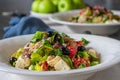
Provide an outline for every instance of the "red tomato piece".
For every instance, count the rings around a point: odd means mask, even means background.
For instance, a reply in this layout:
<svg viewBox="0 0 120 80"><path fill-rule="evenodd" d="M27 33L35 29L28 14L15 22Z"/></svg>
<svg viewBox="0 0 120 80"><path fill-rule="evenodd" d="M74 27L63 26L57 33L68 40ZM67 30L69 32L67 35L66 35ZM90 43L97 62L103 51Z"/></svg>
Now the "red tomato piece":
<svg viewBox="0 0 120 80"><path fill-rule="evenodd" d="M68 47L70 51L69 57L72 58L77 54L77 49L75 47L71 46Z"/></svg>
<svg viewBox="0 0 120 80"><path fill-rule="evenodd" d="M48 69L48 65L46 61L44 61L44 63L43 61L41 65L42 71L47 71Z"/></svg>
<svg viewBox="0 0 120 80"><path fill-rule="evenodd" d="M84 64L86 68L87 66L88 68L89 64L88 61L83 58L75 58L73 61L75 69L76 68L78 68L80 64Z"/></svg>
<svg viewBox="0 0 120 80"><path fill-rule="evenodd" d="M83 46L83 42L81 41L76 41L77 45L79 46Z"/></svg>

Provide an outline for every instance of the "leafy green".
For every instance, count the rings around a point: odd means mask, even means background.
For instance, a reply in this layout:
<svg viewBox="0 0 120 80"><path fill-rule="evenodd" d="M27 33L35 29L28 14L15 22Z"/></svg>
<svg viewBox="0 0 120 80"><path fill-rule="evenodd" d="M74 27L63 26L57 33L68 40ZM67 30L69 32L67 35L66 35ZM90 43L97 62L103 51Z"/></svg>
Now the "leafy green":
<svg viewBox="0 0 120 80"><path fill-rule="evenodd" d="M36 53L32 53L30 57L31 57L31 60L32 64L37 64L35 63L39 62L40 58L40 55Z"/></svg>
<svg viewBox="0 0 120 80"><path fill-rule="evenodd" d="M81 40L85 46L86 45L89 44L89 40L88 42L85 38L81 38Z"/></svg>
<svg viewBox="0 0 120 80"><path fill-rule="evenodd" d="M31 42L35 43L41 40L43 37L44 32L37 31L34 35L31 41Z"/></svg>
<svg viewBox="0 0 120 80"><path fill-rule="evenodd" d="M41 64L36 64L35 66L35 70L38 71L42 71L42 69L40 65Z"/></svg>
<svg viewBox="0 0 120 80"><path fill-rule="evenodd" d="M92 9L91 11L90 7L87 7L84 13L82 14L86 16L91 16L92 14Z"/></svg>
<svg viewBox="0 0 120 80"><path fill-rule="evenodd" d="M62 35L60 35L60 41L59 39L60 44L63 44L64 43L64 39Z"/></svg>
<svg viewBox="0 0 120 80"><path fill-rule="evenodd" d="M77 55L79 56L77 57L83 58L84 56L84 51L79 51Z"/></svg>
<svg viewBox="0 0 120 80"><path fill-rule="evenodd" d="M59 49L54 49L54 54L53 55L59 56L63 55L61 50Z"/></svg>
<svg viewBox="0 0 120 80"><path fill-rule="evenodd" d="M20 48L20 50L19 48L15 54L15 58L18 58L21 54L23 50L23 48Z"/></svg>

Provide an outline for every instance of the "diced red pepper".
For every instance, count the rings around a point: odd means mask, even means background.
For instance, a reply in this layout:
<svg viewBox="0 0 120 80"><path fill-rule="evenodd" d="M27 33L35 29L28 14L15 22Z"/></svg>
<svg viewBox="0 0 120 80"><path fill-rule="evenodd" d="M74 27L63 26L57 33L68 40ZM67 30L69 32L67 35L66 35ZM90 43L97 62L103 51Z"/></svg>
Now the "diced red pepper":
<svg viewBox="0 0 120 80"><path fill-rule="evenodd" d="M69 57L72 59L77 53L77 49L75 47L71 46L68 47L70 51Z"/></svg>
<svg viewBox="0 0 120 80"><path fill-rule="evenodd" d="M83 46L83 42L81 41L76 41L77 45L79 46Z"/></svg>

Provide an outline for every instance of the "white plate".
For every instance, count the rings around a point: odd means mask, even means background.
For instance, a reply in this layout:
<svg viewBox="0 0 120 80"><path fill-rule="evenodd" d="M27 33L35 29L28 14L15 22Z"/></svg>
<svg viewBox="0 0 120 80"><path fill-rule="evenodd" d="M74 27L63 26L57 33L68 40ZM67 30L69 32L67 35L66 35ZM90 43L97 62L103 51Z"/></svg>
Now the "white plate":
<svg viewBox="0 0 120 80"><path fill-rule="evenodd" d="M120 22L116 23L103 24L101 23L102 24L88 23L90 24L86 23L74 23L69 21L70 18L74 15L78 14L80 10L72 10L74 11L70 11L61 13L56 13L51 16L50 17L49 19L54 22L57 23L61 24L66 25L74 32L78 33L82 33L86 31L90 31L92 34L105 35L110 35L116 32L120 29ZM120 11L114 11L113 10L114 14L120 15Z"/></svg>
<svg viewBox="0 0 120 80"><path fill-rule="evenodd" d="M30 15L40 18L44 19L48 19L48 17L49 17L53 14L50 14L38 13L31 11L30 10Z"/></svg>
<svg viewBox="0 0 120 80"><path fill-rule="evenodd" d="M103 70L112 66L120 62L120 54L119 56L120 50L120 41L113 39L105 37L98 36L92 35L76 34L67 34L70 36L76 39L79 39L83 37L90 41L91 43L87 46L90 46L94 48L96 50L101 54L101 64L91 67L84 68L82 69L78 69L67 71L50 71L40 72L30 71L26 70L18 69L15 68L10 65L9 64L9 58L13 52L14 52L19 48L24 46L32 37L32 35L27 35L15 37L6 39L0 40L0 71L16 74L16 76L20 77L21 79L22 80L51 80L66 80L64 79L71 80L85 80L89 77L91 76L96 72Z"/></svg>
<svg viewBox="0 0 120 80"><path fill-rule="evenodd" d="M49 25L50 24L57 24L49 20L49 17L53 15L52 14L48 14L38 13L31 11L30 12L30 16L31 16L41 19L47 24Z"/></svg>

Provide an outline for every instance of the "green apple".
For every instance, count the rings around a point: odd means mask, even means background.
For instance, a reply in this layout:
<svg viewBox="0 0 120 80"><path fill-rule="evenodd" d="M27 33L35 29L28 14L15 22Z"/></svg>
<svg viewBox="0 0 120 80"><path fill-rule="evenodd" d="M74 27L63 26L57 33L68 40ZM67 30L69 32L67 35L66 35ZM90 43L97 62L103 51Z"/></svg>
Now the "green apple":
<svg viewBox="0 0 120 80"><path fill-rule="evenodd" d="M73 0L73 1L75 5L75 9L81 9L87 6L85 4L83 1L84 0Z"/></svg>
<svg viewBox="0 0 120 80"><path fill-rule="evenodd" d="M32 11L34 12L38 12L38 7L41 1L40 0L36 0L34 1L33 2L31 8Z"/></svg>
<svg viewBox="0 0 120 80"><path fill-rule="evenodd" d="M56 8L58 12L58 4L60 0L51 0L52 2L56 7Z"/></svg>
<svg viewBox="0 0 120 80"><path fill-rule="evenodd" d="M54 4L49 0L44 0L41 2L40 3L38 7L38 11L41 13L52 13L56 12L56 8Z"/></svg>
<svg viewBox="0 0 120 80"><path fill-rule="evenodd" d="M63 12L68 11L74 9L73 5L74 7L73 2L73 0L60 0L58 4L58 10L59 12Z"/></svg>
<svg viewBox="0 0 120 80"><path fill-rule="evenodd" d="M57 6L60 0L50 0L54 3L53 4Z"/></svg>

